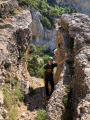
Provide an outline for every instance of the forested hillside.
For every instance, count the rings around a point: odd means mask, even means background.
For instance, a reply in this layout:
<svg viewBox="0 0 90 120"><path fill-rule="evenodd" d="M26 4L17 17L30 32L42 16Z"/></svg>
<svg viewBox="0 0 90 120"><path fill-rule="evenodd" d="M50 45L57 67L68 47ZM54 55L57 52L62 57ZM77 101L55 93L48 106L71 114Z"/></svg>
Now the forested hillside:
<svg viewBox="0 0 90 120"><path fill-rule="evenodd" d="M43 25L43 26L48 27L46 28L51 29L53 25L54 27L55 25L55 18L60 18L62 14L67 13L72 13L77 11L75 9L71 9L68 7L62 7L55 2L55 0L18 0L20 5L23 6L23 5L32 6L39 11L41 12L39 13L41 13L43 17L42 16L41 21Z"/></svg>

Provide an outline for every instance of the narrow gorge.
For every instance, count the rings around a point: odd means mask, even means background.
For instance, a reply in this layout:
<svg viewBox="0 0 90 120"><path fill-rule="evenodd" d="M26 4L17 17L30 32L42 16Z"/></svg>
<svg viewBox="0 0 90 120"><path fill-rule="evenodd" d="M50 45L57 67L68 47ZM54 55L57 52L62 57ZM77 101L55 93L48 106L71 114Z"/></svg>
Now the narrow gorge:
<svg viewBox="0 0 90 120"><path fill-rule="evenodd" d="M0 120L89 120L90 118L90 18L86 15L81 13L63 14L60 18L56 19L55 27L53 26L50 30L44 27L40 20L42 16L40 12L32 6L19 6L18 0L0 0ZM47 44L50 51L54 53L55 58L56 62L60 62L62 60L66 57L69 58L61 65L57 66L57 69L54 78L55 85L55 89L53 93L48 102L45 101L45 94L44 85L42 79L37 78L35 77L31 77L27 69L27 59L30 49L30 43L39 44L41 48L43 44ZM45 108L45 114L44 118L37 119L37 111L41 108ZM34 94L31 88L31 92L33 93L29 93L30 87L31 85L34 86L36 94L35 92ZM12 118L15 114L17 109L18 116L16 113L16 118ZM18 103L17 107L14 109L16 103ZM17 85L17 83L20 88L20 92ZM10 115L9 111L13 111ZM19 100L17 97L19 95ZM27 95L32 94L31 96ZM18 101L21 100L22 102ZM13 104L12 102L13 99ZM43 115L43 111L42 112Z"/></svg>

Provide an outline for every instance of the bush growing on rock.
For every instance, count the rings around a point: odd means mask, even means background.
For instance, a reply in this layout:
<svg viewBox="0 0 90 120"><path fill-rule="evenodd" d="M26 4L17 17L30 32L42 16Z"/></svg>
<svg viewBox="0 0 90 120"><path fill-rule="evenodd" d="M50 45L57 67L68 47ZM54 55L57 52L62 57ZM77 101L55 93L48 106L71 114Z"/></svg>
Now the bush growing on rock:
<svg viewBox="0 0 90 120"><path fill-rule="evenodd" d="M21 91L19 87L17 86L15 86L15 93L19 100L22 101L24 100L24 96Z"/></svg>
<svg viewBox="0 0 90 120"><path fill-rule="evenodd" d="M39 109L37 113L37 116L35 120L45 120L45 113L46 113L44 109Z"/></svg>
<svg viewBox="0 0 90 120"><path fill-rule="evenodd" d="M16 120L17 116L17 112L18 113L16 109L14 109L7 114L9 115L7 120Z"/></svg>
<svg viewBox="0 0 90 120"><path fill-rule="evenodd" d="M8 75L9 82L7 82L5 87L3 88L4 100L5 106L7 109L11 109L12 107L12 105L17 105L18 103L18 101L23 101L24 100L24 96L21 91L19 86L18 85L18 78L16 75L14 78L10 78ZM10 87L12 84L13 88ZM8 85L8 83L9 83L9 84Z"/></svg>
<svg viewBox="0 0 90 120"><path fill-rule="evenodd" d="M47 20L47 18L43 16L40 20L44 27L48 28L46 29L51 29L51 24L49 20L48 18Z"/></svg>

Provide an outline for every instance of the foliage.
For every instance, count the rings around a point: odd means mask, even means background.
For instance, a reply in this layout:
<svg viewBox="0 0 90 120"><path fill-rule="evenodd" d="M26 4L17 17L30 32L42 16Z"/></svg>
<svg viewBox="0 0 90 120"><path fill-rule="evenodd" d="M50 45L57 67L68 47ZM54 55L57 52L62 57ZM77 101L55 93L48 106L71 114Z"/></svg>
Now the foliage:
<svg viewBox="0 0 90 120"><path fill-rule="evenodd" d="M16 85L17 85L18 81L18 77L16 75L11 81L12 88L13 87Z"/></svg>
<svg viewBox="0 0 90 120"><path fill-rule="evenodd" d="M7 120L16 120L17 116L17 111L18 110L14 109L7 114L9 115Z"/></svg>
<svg viewBox="0 0 90 120"><path fill-rule="evenodd" d="M39 109L37 113L37 116L35 120L45 120L45 113L46 113L44 109Z"/></svg>
<svg viewBox="0 0 90 120"><path fill-rule="evenodd" d="M24 55L25 54L21 51L19 51L19 56L21 59Z"/></svg>
<svg viewBox="0 0 90 120"><path fill-rule="evenodd" d="M36 46L34 44L30 44L30 49L29 54L34 53L36 53Z"/></svg>
<svg viewBox="0 0 90 120"><path fill-rule="evenodd" d="M43 76L43 67L46 62L47 62L48 56L43 54L45 53L44 52L47 47L47 45L43 45L42 48L38 46L36 46L33 44L30 45L31 50L30 48L29 56L27 60L27 68L31 76L34 76L42 78ZM38 57L39 58L43 59L40 61L38 61Z"/></svg>
<svg viewBox="0 0 90 120"><path fill-rule="evenodd" d="M65 13L69 13L76 12L74 9L74 11L70 9L67 7L61 7L57 4L56 4L55 0L18 0L20 5L23 6L23 5L32 6L39 11L40 11L41 15L42 13L43 18L41 20L42 24L49 29L50 29L52 28L50 27L55 25L55 18L57 18L61 17L61 15Z"/></svg>
<svg viewBox="0 0 90 120"><path fill-rule="evenodd" d="M5 82L7 83L11 83L11 78L7 75L6 74L6 78Z"/></svg>
<svg viewBox="0 0 90 120"><path fill-rule="evenodd" d="M47 63L49 56L45 55L42 57L45 64Z"/></svg>
<svg viewBox="0 0 90 120"><path fill-rule="evenodd" d="M21 91L19 87L17 86L15 86L15 93L19 100L22 101L24 100L24 96Z"/></svg>
<svg viewBox="0 0 90 120"><path fill-rule="evenodd" d="M3 90L4 98L4 103L6 108L9 109L11 108L12 104L12 102L10 96L8 92L9 91L8 88L4 88Z"/></svg>
<svg viewBox="0 0 90 120"><path fill-rule="evenodd" d="M44 27L48 28L46 29L51 29L51 24L48 18L47 18L43 16L40 20Z"/></svg>
<svg viewBox="0 0 90 120"><path fill-rule="evenodd" d="M68 97L66 96L64 96L62 102L63 100L64 105L67 106L68 102Z"/></svg>
<svg viewBox="0 0 90 120"><path fill-rule="evenodd" d="M24 96L21 91L19 87L18 86L18 78L16 75L14 78L10 78L8 75L7 78L8 82L6 83L11 83L9 84L5 84L7 85L3 88L4 100L5 106L7 109L11 109L12 105L16 105L18 102L18 100L23 101L24 100ZM10 89L10 84L14 87L14 89Z"/></svg>
<svg viewBox="0 0 90 120"><path fill-rule="evenodd" d="M43 75L42 70L43 72L42 64L37 61L37 56L33 56L33 57L28 59L27 62L27 68L31 76L42 77Z"/></svg>

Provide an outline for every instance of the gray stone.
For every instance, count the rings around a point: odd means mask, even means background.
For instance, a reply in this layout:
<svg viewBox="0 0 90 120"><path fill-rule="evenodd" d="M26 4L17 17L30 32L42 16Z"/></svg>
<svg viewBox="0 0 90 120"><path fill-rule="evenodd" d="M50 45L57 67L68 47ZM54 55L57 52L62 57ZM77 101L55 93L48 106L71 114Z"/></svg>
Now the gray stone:
<svg viewBox="0 0 90 120"><path fill-rule="evenodd" d="M3 93L0 89L0 105L4 104L4 98Z"/></svg>

